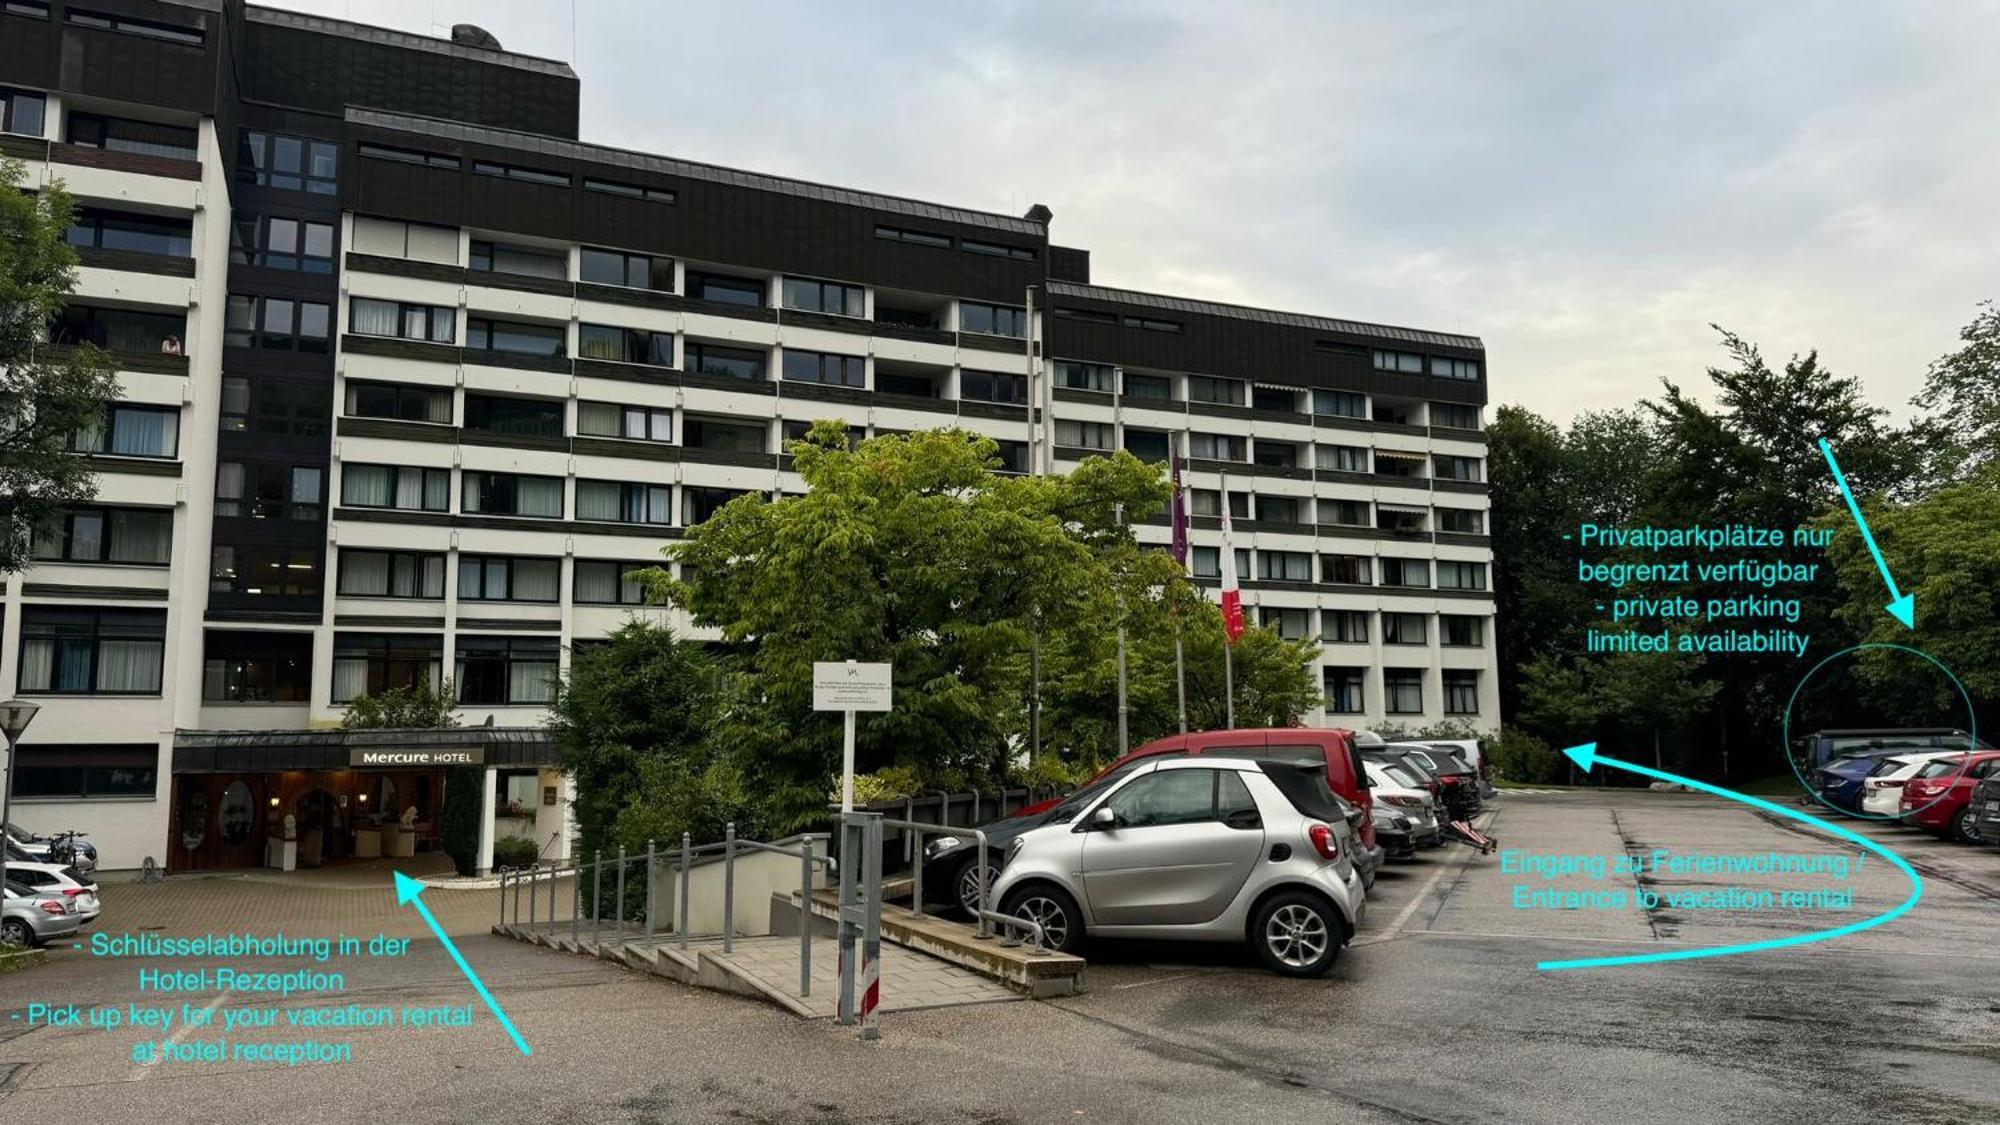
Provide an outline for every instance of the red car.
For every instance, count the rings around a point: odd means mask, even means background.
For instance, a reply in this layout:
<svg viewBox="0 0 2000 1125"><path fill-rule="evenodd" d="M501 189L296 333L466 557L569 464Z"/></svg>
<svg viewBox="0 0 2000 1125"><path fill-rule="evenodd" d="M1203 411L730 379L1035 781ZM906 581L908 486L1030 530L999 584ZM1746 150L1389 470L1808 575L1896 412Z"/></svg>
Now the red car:
<svg viewBox="0 0 2000 1125"><path fill-rule="evenodd" d="M1970 805L1971 794L1980 781L1990 776L2000 776L2000 751L1980 751L1928 763L1904 785L1900 802L1900 815L1904 821L1938 835L1970 843L1981 842Z"/></svg>

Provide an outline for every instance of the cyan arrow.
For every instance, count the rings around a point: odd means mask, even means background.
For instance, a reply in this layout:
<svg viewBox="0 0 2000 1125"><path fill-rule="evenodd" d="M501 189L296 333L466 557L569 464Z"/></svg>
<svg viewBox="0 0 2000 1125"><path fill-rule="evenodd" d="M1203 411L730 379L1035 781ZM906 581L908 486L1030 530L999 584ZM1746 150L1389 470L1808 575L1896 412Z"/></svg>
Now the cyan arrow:
<svg viewBox="0 0 2000 1125"><path fill-rule="evenodd" d="M1599 764L1703 791L1801 822L1858 845L1890 861L1904 873L1911 883L1909 898L1891 910L1845 926L1759 942L1644 954L1537 963L1537 969L1552 971L1707 958L1803 945L1833 939L1886 923L1913 909L1922 894L1922 882L1916 871L1899 856L1855 832L1798 811L1737 792L1678 775L1599 755L1593 742L1566 749L1562 752L1586 772Z"/></svg>
<svg viewBox="0 0 2000 1125"><path fill-rule="evenodd" d="M455 945L443 930L420 897L424 887L422 883L399 872L394 874L398 905L414 905L437 938L524 1056L531 1055L532 1050L474 971L464 959Z"/></svg>
<svg viewBox="0 0 2000 1125"><path fill-rule="evenodd" d="M1826 439L1822 437L1818 442L1839 489L1886 584L1892 600L1884 606L1885 610L1907 628L1914 628L1914 596L1900 592L1895 581Z"/></svg>

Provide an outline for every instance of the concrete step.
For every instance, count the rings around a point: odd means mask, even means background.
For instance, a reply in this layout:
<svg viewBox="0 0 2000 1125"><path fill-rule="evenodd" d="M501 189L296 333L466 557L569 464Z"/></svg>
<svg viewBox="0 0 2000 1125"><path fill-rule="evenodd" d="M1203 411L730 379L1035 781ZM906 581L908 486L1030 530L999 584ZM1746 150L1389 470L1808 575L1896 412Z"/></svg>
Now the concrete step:
<svg viewBox="0 0 2000 1125"><path fill-rule="evenodd" d="M1073 955L1047 952L1028 945L1005 946L999 936L979 939L972 924L923 914L885 903L882 912L882 935L885 940L976 972L1037 998L1073 994L1083 990L1085 961ZM839 910L836 891L816 892L809 907L816 918L837 921ZM780 902L796 907L797 894L774 896L774 911Z"/></svg>

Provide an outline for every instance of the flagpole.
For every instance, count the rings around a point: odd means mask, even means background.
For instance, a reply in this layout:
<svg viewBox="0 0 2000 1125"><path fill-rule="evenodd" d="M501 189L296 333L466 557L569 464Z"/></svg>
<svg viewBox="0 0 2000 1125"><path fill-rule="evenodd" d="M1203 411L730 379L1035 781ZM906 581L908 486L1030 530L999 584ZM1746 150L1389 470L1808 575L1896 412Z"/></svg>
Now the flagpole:
<svg viewBox="0 0 2000 1125"><path fill-rule="evenodd" d="M1221 560L1225 663L1225 729L1235 729L1233 678L1233 645L1242 625L1240 601L1240 577L1236 572L1233 544L1230 497L1226 472L1220 475L1220 508L1222 535Z"/></svg>
<svg viewBox="0 0 2000 1125"><path fill-rule="evenodd" d="M1226 729L1235 729L1233 690L1233 644L1225 636L1225 693Z"/></svg>
<svg viewBox="0 0 2000 1125"><path fill-rule="evenodd" d="M1188 523L1186 502L1181 473L1181 433L1175 433L1170 436L1173 444L1170 454L1172 493L1171 497L1172 555L1181 569L1176 578L1184 578L1187 570L1188 540ZM1171 606L1175 638L1176 676L1179 732L1184 735L1188 731L1183 628L1179 603L1175 601ZM1173 596L1170 587L1167 596Z"/></svg>
<svg viewBox="0 0 2000 1125"><path fill-rule="evenodd" d="M1129 704L1128 695L1125 603L1122 590L1119 599L1117 638L1118 713L1118 750L1121 760L1129 748ZM1123 503L1118 503L1115 508L1117 526L1122 530L1125 524L1125 511Z"/></svg>

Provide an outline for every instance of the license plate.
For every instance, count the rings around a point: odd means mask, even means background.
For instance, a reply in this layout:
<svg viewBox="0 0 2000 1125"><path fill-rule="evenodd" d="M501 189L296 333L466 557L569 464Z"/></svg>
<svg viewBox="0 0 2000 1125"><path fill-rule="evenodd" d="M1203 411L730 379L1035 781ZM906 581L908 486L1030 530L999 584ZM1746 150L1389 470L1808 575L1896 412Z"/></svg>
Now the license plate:
<svg viewBox="0 0 2000 1125"><path fill-rule="evenodd" d="M1987 801L1985 804L1985 809L1990 812L2000 812L2000 801Z"/></svg>

